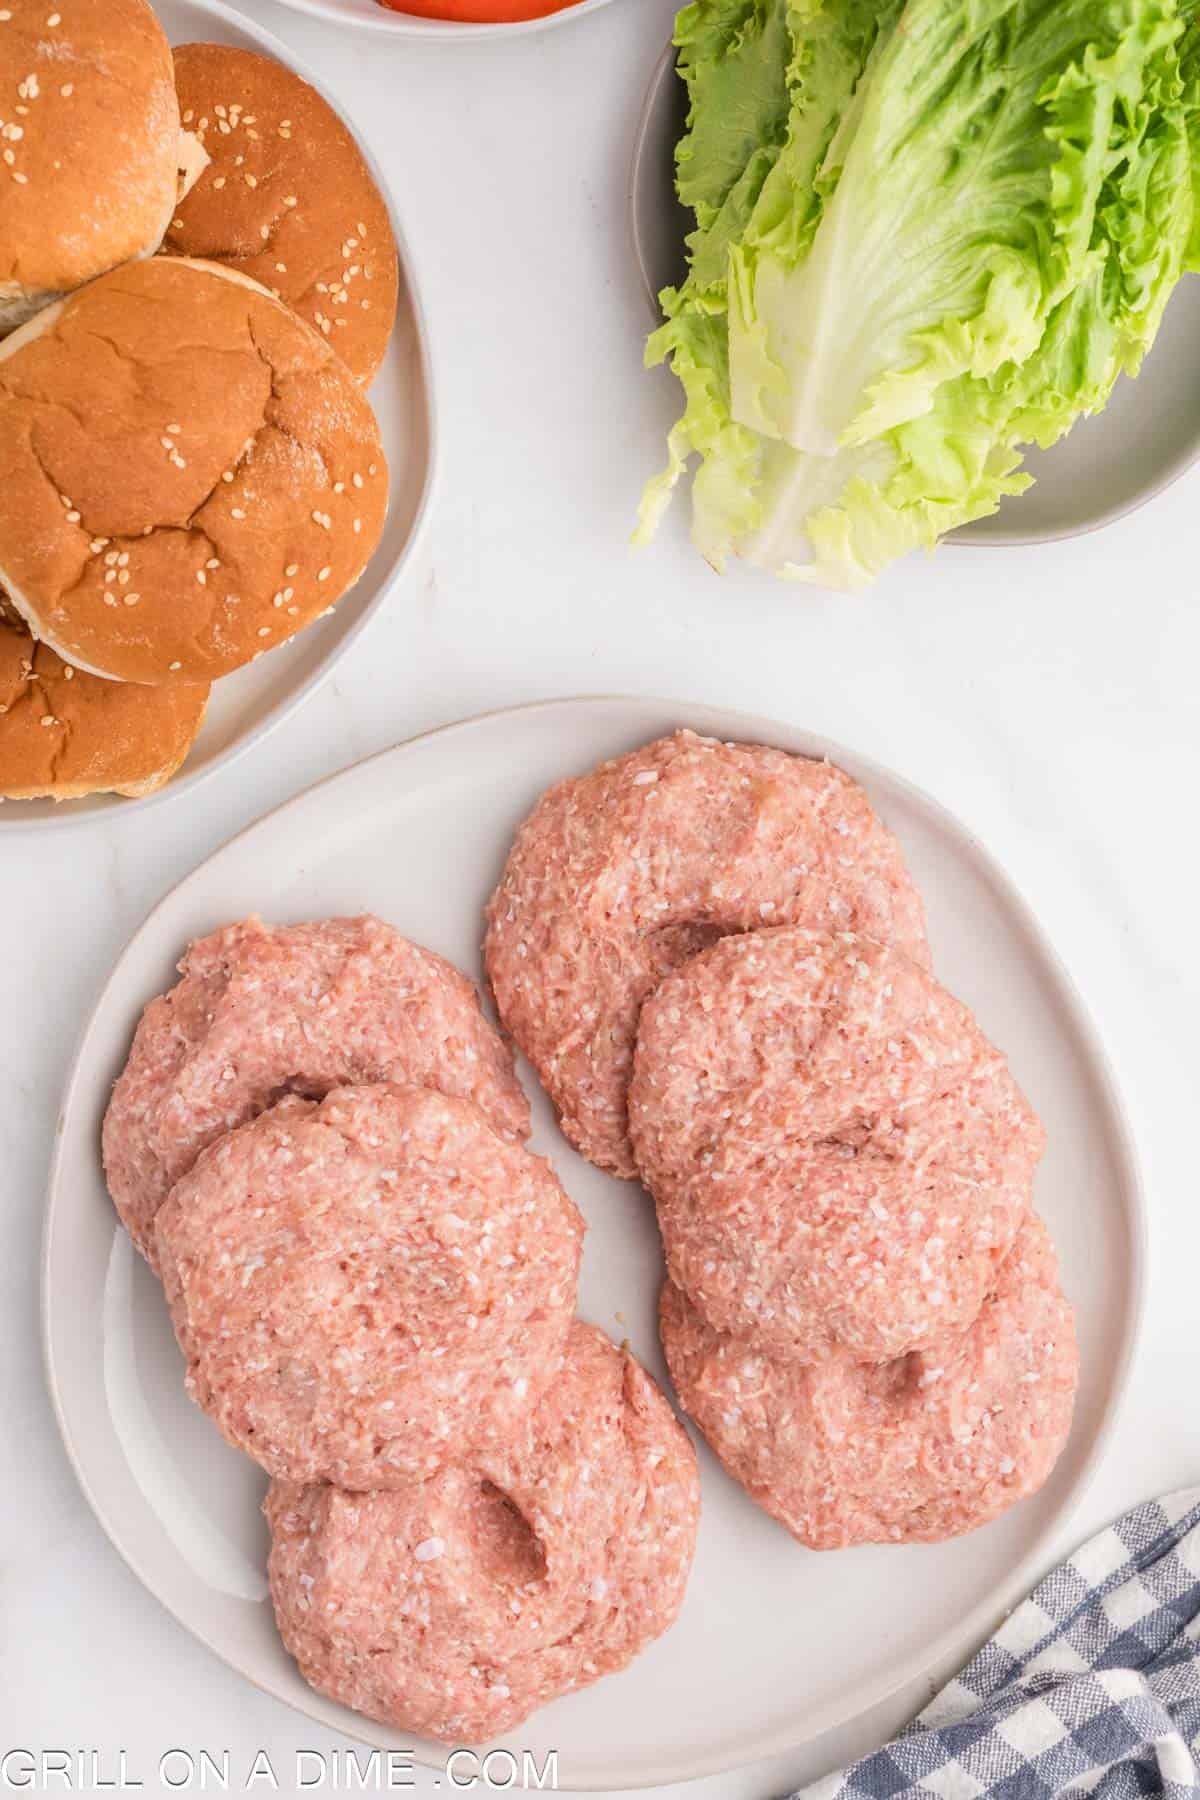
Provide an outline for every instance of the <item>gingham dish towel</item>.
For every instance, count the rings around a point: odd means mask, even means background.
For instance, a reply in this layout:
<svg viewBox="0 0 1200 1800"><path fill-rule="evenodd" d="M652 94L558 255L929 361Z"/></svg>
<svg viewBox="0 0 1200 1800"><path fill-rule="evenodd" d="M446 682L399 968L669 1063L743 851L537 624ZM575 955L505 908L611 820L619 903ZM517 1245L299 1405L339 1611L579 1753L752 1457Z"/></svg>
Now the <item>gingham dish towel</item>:
<svg viewBox="0 0 1200 1800"><path fill-rule="evenodd" d="M802 1790L792 1800L984 1800L1046 1800L1069 1791L1121 1800L1161 1795L1173 1800L1200 1798L1200 1487L1139 1506L1096 1537L1043 1581L986 1646L896 1741L854 1765Z"/></svg>

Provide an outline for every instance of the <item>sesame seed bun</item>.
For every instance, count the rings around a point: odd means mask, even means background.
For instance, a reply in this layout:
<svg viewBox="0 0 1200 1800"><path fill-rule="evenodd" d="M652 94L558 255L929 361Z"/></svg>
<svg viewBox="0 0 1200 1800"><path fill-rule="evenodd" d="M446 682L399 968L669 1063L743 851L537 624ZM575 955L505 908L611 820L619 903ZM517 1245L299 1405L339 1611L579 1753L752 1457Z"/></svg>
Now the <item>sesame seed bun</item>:
<svg viewBox="0 0 1200 1800"><path fill-rule="evenodd" d="M147 0L10 0L0 7L0 334L20 324L41 306L127 260L152 254L161 242L175 203L180 129L169 43Z"/></svg>
<svg viewBox="0 0 1200 1800"><path fill-rule="evenodd" d="M361 390L322 337L249 279L216 265L158 257L118 269L44 312L0 345L0 581L31 632L76 666L114 679L152 684L208 682L284 641L333 605L361 573L382 533L389 477L374 415Z"/></svg>
<svg viewBox="0 0 1200 1800"><path fill-rule="evenodd" d="M62 801L109 790L131 797L152 793L165 784L183 763L200 728L209 694L208 686L154 688L107 681L72 669L44 645L39 645L23 631L0 622L0 797L20 800L47 797Z"/></svg>
<svg viewBox="0 0 1200 1800"><path fill-rule="evenodd" d="M210 162L176 212L164 246L170 252L224 262L268 286L324 334L360 381L370 381L383 359L397 312L398 258L387 207L349 129L312 87L278 61L254 53L213 44L190 44L175 49L175 74L182 120L207 152Z"/></svg>

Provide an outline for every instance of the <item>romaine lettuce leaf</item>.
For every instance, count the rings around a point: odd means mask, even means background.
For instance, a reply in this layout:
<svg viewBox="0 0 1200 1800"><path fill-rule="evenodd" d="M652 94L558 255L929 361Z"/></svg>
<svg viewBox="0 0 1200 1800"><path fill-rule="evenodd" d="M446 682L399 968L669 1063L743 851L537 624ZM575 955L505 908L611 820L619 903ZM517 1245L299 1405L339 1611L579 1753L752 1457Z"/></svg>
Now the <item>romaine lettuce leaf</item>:
<svg viewBox="0 0 1200 1800"><path fill-rule="evenodd" d="M1194 203L1192 232L1189 244L1186 265L1193 272L1200 271L1200 0L1181 0L1180 11L1186 26L1178 47L1184 94L1184 107L1188 122Z"/></svg>
<svg viewBox="0 0 1200 1800"><path fill-rule="evenodd" d="M836 588L864 587L894 558L916 548L932 549L946 531L993 512L1001 499L1024 491L1031 479L1021 471L1021 447L1032 442L1048 449L1080 418L1103 408L1120 373L1135 374L1158 329L1163 309L1179 277L1191 222L1188 134L1172 55L1163 53L1150 70L1137 133L1100 188L1093 239L1079 283L1052 312L1036 352L1023 363L1008 363L989 378L961 377L939 389L929 413L827 459L807 456L775 441L765 454L757 494L758 525L736 547L749 561L790 577Z"/></svg>
<svg viewBox="0 0 1200 1800"><path fill-rule="evenodd" d="M1093 235L1095 207L1106 173L1136 130L1148 63L1180 33L1175 0L908 0L901 29L890 31L870 67L837 184L809 247L755 256L751 279L732 284L730 320L733 415L739 422L819 455L866 440L929 409L938 387L964 373L983 377L1034 352L1050 312L1078 281Z"/></svg>
<svg viewBox="0 0 1200 1800"><path fill-rule="evenodd" d="M791 105L786 141L773 159L743 233L729 247L730 361L734 413L741 423L761 429L774 410L775 396L786 388L786 374L773 362L766 322L757 318L754 297L760 269L797 265L809 252L826 204L836 188L845 147L851 139L863 74L901 9L902 0L791 0L789 15L792 50L787 76Z"/></svg>
<svg viewBox="0 0 1200 1800"><path fill-rule="evenodd" d="M693 454L702 458L693 486L693 539L717 568L733 554L776 573L835 588L860 588L908 549L933 547L946 531L989 512L1028 485L1021 447L1053 444L1077 418L1103 407L1120 373L1136 374L1185 261L1195 214L1192 186L1200 96L1200 0L1186 0L1188 34L1170 0L949 0L789 0L788 132L770 154L704 268L667 299L668 321L651 342L647 360L671 359L688 403L670 439L670 466L646 491L639 536L648 537ZM807 408L826 425L857 386L850 422L821 432L822 455L748 423L737 403L749 388L756 408ZM757 319L774 279L788 283L787 328L829 352L824 367L776 362L779 319ZM923 166L929 192L905 198L865 159L863 144L888 142L913 179ZM913 34L938 24L944 82L932 95L925 65L908 66ZM898 199L899 240L877 218L860 226L849 203L877 204L881 192ZM917 311L952 297L957 308L911 334ZM714 204L709 230L755 160L751 152ZM965 67L966 102L954 96ZM1194 65L1180 71L1180 42ZM920 238L901 241L917 220Z"/></svg>
<svg viewBox="0 0 1200 1800"><path fill-rule="evenodd" d="M744 228L766 175L785 138L789 117L787 0L699 0L681 10L676 23L677 68L689 91L688 125L676 151L677 190L682 202L696 214L697 228L688 241L692 276L701 288L724 282L726 250Z"/></svg>
<svg viewBox="0 0 1200 1800"><path fill-rule="evenodd" d="M688 239L690 269L684 285L661 295L666 320L647 345L648 368L669 360L685 391L686 410L668 437L668 466L645 489L636 540L644 543L653 534L694 452L704 458L693 491L694 540L707 559L720 569L739 536L754 529L758 516L755 488L762 447L756 434L735 423L731 414L727 309L729 277L742 244L749 239L767 248L814 232L824 196L811 190L881 24L897 13L903 0L694 0L677 18L678 67L689 91L689 124L677 153L678 192L696 214L697 228Z"/></svg>

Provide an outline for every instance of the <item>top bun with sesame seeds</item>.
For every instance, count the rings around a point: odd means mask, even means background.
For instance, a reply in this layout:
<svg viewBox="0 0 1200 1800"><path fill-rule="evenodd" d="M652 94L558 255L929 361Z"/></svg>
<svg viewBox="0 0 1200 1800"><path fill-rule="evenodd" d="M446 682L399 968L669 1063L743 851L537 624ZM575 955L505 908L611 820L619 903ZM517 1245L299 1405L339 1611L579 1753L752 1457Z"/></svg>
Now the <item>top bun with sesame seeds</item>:
<svg viewBox="0 0 1200 1800"><path fill-rule="evenodd" d="M122 267L46 310L0 345L0 583L33 634L74 665L108 678L152 684L209 682L284 641L334 604L361 574L380 536L387 506L387 468L374 415L359 386L323 337L257 284L218 265L160 257Z"/></svg>
<svg viewBox="0 0 1200 1800"><path fill-rule="evenodd" d="M176 199L180 146L180 126L169 43L147 0L0 0L0 334L17 326L50 301L130 259L153 254L163 239Z"/></svg>
<svg viewBox="0 0 1200 1800"><path fill-rule="evenodd" d="M382 362L396 316L399 262L387 206L349 129L310 85L275 59L217 44L188 44L175 49L176 86L184 125L198 138L210 161L175 215L164 246L169 252L223 262L268 286L325 335L358 379L368 383Z"/></svg>

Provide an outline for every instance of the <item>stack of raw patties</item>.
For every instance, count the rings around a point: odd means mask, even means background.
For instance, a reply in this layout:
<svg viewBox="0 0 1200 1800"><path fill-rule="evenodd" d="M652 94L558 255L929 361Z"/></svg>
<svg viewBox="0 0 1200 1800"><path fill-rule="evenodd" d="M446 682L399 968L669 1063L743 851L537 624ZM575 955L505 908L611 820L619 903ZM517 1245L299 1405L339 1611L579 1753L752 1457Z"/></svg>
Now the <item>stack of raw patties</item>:
<svg viewBox="0 0 1200 1800"><path fill-rule="evenodd" d="M4 14L0 46L0 797L66 799L106 790L140 796L165 784L184 761L201 726L212 682L284 643L331 608L362 574L381 535L388 501L388 469L366 387L382 362L396 316L399 264L387 206L349 129L309 84L272 59L214 44L171 47L147 0L61 0L55 9L25 5Z"/></svg>
<svg viewBox="0 0 1200 1800"><path fill-rule="evenodd" d="M897 845L854 782L831 765L757 746L719 744L682 733L550 790L522 827L489 911L487 965L502 1018L545 1082L572 1143L601 1168L643 1180L656 1202L669 1270L660 1308L664 1350L681 1399L723 1462L759 1503L811 1547L942 1538L978 1526L1036 1489L1049 1474L1069 1431L1077 1375L1072 1313L1060 1290L1053 1246L1031 1203L1044 1132L1005 1064L966 1009L933 979L922 908Z"/></svg>
<svg viewBox="0 0 1200 1800"><path fill-rule="evenodd" d="M282 1638L312 1685L368 1715L434 1738L481 1741L509 1728L546 1701L622 1666L673 1621L687 1583L699 1510L695 1454L666 1401L634 1359L574 1316L584 1224L547 1163L524 1148L531 1120L508 1047L485 1018L471 982L378 920L364 917L273 929L253 919L192 944L178 985L147 1007L106 1115L102 1144L109 1189L128 1231L162 1279L193 1396L230 1440L270 1474L271 1588Z"/></svg>

